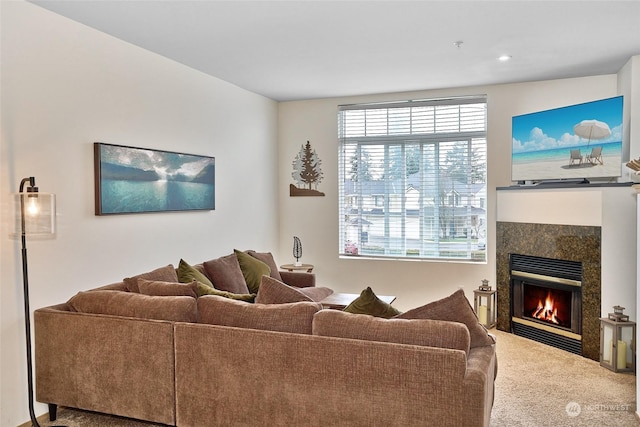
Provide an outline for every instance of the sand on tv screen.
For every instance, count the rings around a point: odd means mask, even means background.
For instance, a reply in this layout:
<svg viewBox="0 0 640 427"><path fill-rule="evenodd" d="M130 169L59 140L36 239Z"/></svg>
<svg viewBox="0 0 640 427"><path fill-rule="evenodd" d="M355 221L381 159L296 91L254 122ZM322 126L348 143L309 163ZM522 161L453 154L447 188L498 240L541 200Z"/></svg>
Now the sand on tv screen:
<svg viewBox="0 0 640 427"><path fill-rule="evenodd" d="M522 115L512 117L512 181L533 181L617 177L621 176L622 146L623 96L600 100Z"/></svg>

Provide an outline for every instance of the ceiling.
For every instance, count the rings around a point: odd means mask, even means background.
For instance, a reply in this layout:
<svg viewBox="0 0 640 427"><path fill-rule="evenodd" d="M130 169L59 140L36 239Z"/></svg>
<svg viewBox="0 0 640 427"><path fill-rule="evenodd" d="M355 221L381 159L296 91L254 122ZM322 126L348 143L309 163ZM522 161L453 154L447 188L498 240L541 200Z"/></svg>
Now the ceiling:
<svg viewBox="0 0 640 427"><path fill-rule="evenodd" d="M617 73L632 56L640 54L640 1L352 1L208 1L172 0L168 1L34 0L35 4L131 43L251 91L279 101L297 100L544 80ZM497 58L504 54L512 56L509 61L501 62Z"/></svg>

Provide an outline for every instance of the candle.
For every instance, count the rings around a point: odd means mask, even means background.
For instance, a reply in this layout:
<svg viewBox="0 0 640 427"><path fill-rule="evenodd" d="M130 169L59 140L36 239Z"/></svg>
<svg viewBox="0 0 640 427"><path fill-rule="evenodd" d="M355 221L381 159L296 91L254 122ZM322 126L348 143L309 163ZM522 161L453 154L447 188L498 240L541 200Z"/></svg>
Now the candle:
<svg viewBox="0 0 640 427"><path fill-rule="evenodd" d="M481 324L486 325L487 321L487 307L483 305L480 305L478 311L478 317Z"/></svg>
<svg viewBox="0 0 640 427"><path fill-rule="evenodd" d="M606 351L604 355L603 354L603 359L608 362L612 365L613 363L613 340L609 340L608 350L608 354Z"/></svg>
<svg viewBox="0 0 640 427"><path fill-rule="evenodd" d="M617 369L623 369L627 367L626 362L627 345L625 341L618 340L617 345L617 366L616 364Z"/></svg>

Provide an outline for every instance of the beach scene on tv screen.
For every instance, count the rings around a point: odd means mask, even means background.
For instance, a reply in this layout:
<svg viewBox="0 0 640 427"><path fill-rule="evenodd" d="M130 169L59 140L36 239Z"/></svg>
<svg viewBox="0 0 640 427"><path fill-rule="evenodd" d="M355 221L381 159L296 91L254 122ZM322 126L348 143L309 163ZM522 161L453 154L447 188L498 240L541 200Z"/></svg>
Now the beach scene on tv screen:
<svg viewBox="0 0 640 427"><path fill-rule="evenodd" d="M610 98L512 117L512 181L530 181L617 177L621 176L622 145L623 96Z"/></svg>

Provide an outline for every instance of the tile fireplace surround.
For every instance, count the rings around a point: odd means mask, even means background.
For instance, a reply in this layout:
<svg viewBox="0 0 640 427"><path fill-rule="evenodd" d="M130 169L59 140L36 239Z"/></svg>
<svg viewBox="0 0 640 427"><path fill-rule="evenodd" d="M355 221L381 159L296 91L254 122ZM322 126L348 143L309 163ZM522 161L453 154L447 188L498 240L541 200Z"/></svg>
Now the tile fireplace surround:
<svg viewBox="0 0 640 427"><path fill-rule="evenodd" d="M583 226L548 224L539 224L498 221L496 228L496 275L498 295L497 312L497 328L510 333L510 284L509 257L510 253L582 262L583 267L582 294L582 348L583 356L593 360L599 360L599 320L601 312L601 226Z"/></svg>

